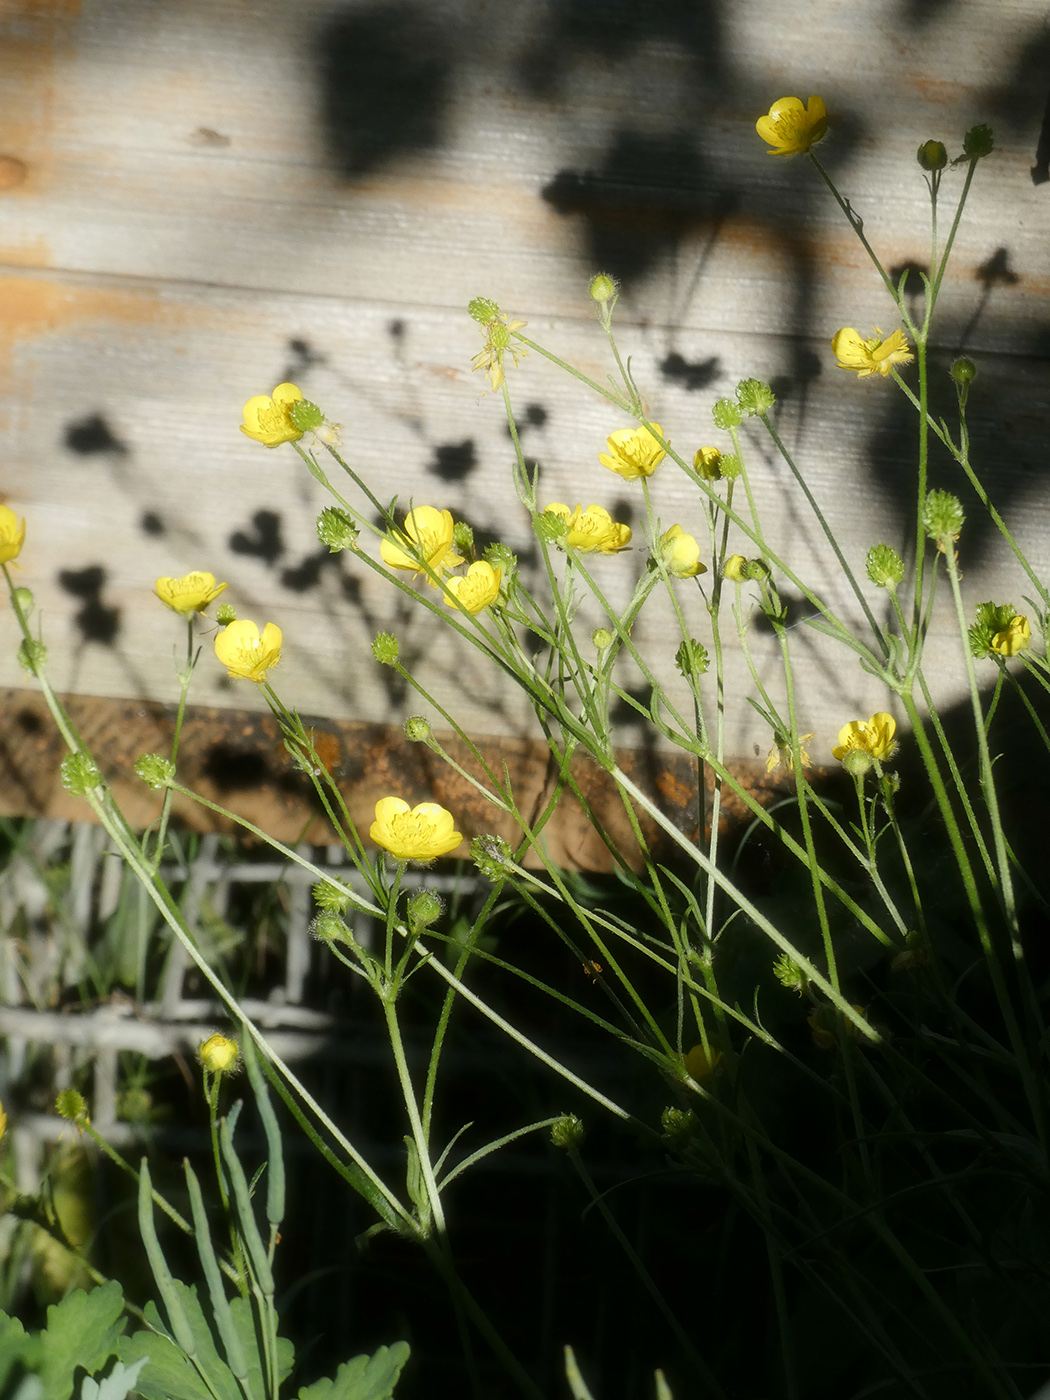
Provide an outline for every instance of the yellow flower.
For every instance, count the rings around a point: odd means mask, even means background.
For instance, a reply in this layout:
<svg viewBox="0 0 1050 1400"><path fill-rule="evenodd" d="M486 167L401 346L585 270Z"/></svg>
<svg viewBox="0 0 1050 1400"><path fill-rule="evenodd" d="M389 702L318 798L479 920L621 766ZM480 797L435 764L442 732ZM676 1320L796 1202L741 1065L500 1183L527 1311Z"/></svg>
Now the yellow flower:
<svg viewBox="0 0 1050 1400"><path fill-rule="evenodd" d="M552 503L546 508L547 512L562 516L568 527L568 532L560 542L580 553L614 553L627 548L632 535L630 527L613 521L607 510L593 503L585 510L578 504L573 511L563 503Z"/></svg>
<svg viewBox="0 0 1050 1400"><path fill-rule="evenodd" d="M447 606L464 610L476 615L498 599L502 576L501 571L486 561L476 561L470 565L466 576L449 578L445 581L448 588L455 598L455 602L446 596L444 600Z"/></svg>
<svg viewBox="0 0 1050 1400"><path fill-rule="evenodd" d="M215 1033L198 1047L198 1058L201 1065L208 1072L216 1075L235 1072L239 1057L239 1046L234 1038Z"/></svg>
<svg viewBox="0 0 1050 1400"><path fill-rule="evenodd" d="M155 595L167 606L182 616L203 612L207 606L227 588L227 582L217 584L213 574L205 571L191 573L180 578L160 577L155 580Z"/></svg>
<svg viewBox="0 0 1050 1400"><path fill-rule="evenodd" d="M294 384L284 383L275 387L271 396L258 395L248 400L243 409L244 422L241 426L241 432L270 448L301 438L304 434L292 423L289 410L292 404L303 400L303 394Z"/></svg>
<svg viewBox="0 0 1050 1400"><path fill-rule="evenodd" d="M766 762L766 773L770 774L783 764L788 772L794 772L794 756L789 741L780 742L782 736L778 736L770 750ZM804 769L811 767L811 759L804 745L815 736L812 732L799 736L799 745L801 764Z"/></svg>
<svg viewBox="0 0 1050 1400"><path fill-rule="evenodd" d="M837 367L855 371L860 379L876 373L888 377L894 364L909 364L913 359L905 333L899 329L883 340L881 329L875 328L871 337L864 340L855 328L843 328L832 338L831 345L837 360Z"/></svg>
<svg viewBox="0 0 1050 1400"><path fill-rule="evenodd" d="M840 1027L845 1036L850 1039L860 1039L861 1032L854 1022L839 1014L832 1005L822 1004L814 1008L807 1017L807 1023L810 1027L814 1045L823 1050L835 1049L837 1042L836 1030ZM868 1020L866 1009L862 1004L852 1003L852 1009L867 1022Z"/></svg>
<svg viewBox="0 0 1050 1400"><path fill-rule="evenodd" d="M706 1049L702 1043L696 1043L684 1056L684 1067L692 1079L701 1085L712 1077L722 1057L722 1052L711 1049Z"/></svg>
<svg viewBox="0 0 1050 1400"><path fill-rule="evenodd" d="M814 94L805 106L798 97L785 97L774 102L767 113L756 121L756 132L771 148L767 153L782 156L789 156L806 152L825 135L827 128L827 111L823 99Z"/></svg>
<svg viewBox="0 0 1050 1400"><path fill-rule="evenodd" d="M370 828L371 840L401 860L429 861L455 850L463 840L462 834L456 830L453 816L437 803L423 802L412 808L402 799L388 795L377 803L375 809L376 819Z"/></svg>
<svg viewBox="0 0 1050 1400"><path fill-rule="evenodd" d="M737 553L727 558L723 567L723 573L725 577L737 583L741 583L747 580L747 575L746 571L747 561L745 557Z"/></svg>
<svg viewBox="0 0 1050 1400"><path fill-rule="evenodd" d="M718 448L711 446L701 446L694 455L694 468L701 477L707 480L716 480L720 478L722 454Z"/></svg>
<svg viewBox="0 0 1050 1400"><path fill-rule="evenodd" d="M692 535L684 533L680 525L675 524L660 537L659 548L661 559L672 576L678 578L688 578L707 571L706 566L699 561L700 548L696 539Z"/></svg>
<svg viewBox="0 0 1050 1400"><path fill-rule="evenodd" d="M1018 615L1012 618L1007 627L993 636L990 644L992 651L1006 658L1012 657L1029 647L1031 639L1030 625L1026 617Z"/></svg>
<svg viewBox="0 0 1050 1400"><path fill-rule="evenodd" d="M11 562L17 558L23 546L25 535L25 522L24 517L20 522L14 511L0 503L0 564Z"/></svg>
<svg viewBox="0 0 1050 1400"><path fill-rule="evenodd" d="M667 453L650 430L642 424L637 427L615 431L607 439L608 453L599 453L599 460L605 467L619 475L625 481L651 476ZM664 432L658 423L653 423L653 428L662 437Z"/></svg>
<svg viewBox="0 0 1050 1400"><path fill-rule="evenodd" d="M410 511L405 518L403 532L396 532L393 540L385 539L380 542L381 558L390 567L416 573L426 573L427 565L434 574L453 569L463 563L463 558L455 553L453 547L454 522L450 511L422 505ZM428 584L437 587L436 582L428 577Z"/></svg>
<svg viewBox="0 0 1050 1400"><path fill-rule="evenodd" d="M504 381L503 356L509 352L517 368L522 358L526 358L529 352L517 342L512 342L510 334L523 328L527 323L521 320L508 321L502 312L486 323L483 328L486 335L486 344L472 359L472 371L483 370L488 375L492 390L498 390Z"/></svg>
<svg viewBox="0 0 1050 1400"><path fill-rule="evenodd" d="M281 658L282 630L273 623L266 623L261 636L256 624L249 620L238 620L231 623L216 636L214 645L217 658L227 669L231 678L244 678L260 684L264 681L269 670L277 666Z"/></svg>
<svg viewBox="0 0 1050 1400"><path fill-rule="evenodd" d="M839 745L833 748L833 756L842 761L848 752L860 749L876 759L881 759L890 755L895 748L894 739L896 724L892 716L885 712L877 712L868 721L857 720L849 722L839 731Z"/></svg>
<svg viewBox="0 0 1050 1400"><path fill-rule="evenodd" d="M6 1131L7 1121L7 1117L6 1113L3 1109L2 1104L0 1104L0 1139L1 1141Z"/></svg>

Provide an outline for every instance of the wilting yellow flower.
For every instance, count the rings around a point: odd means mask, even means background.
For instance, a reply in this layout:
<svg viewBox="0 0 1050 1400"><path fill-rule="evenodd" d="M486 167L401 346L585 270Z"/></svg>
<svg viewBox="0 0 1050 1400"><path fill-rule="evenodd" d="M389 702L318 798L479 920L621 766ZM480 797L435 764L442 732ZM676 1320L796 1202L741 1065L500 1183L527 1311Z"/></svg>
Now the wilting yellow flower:
<svg viewBox="0 0 1050 1400"><path fill-rule="evenodd" d="M410 511L406 516L402 532L396 531L393 539L383 539L380 544L381 558L390 567L416 573L426 573L427 565L434 574L455 568L464 562L462 557L455 553L453 547L454 521L450 511L422 505ZM436 587L436 582L428 577L428 583ZM413 552L409 552L407 546L414 546Z"/></svg>
<svg viewBox="0 0 1050 1400"><path fill-rule="evenodd" d="M659 550L660 556L669 573L676 578L688 578L707 571L706 566L699 561L700 548L696 539L692 535L684 533L680 525L675 524L660 537Z"/></svg>
<svg viewBox="0 0 1050 1400"><path fill-rule="evenodd" d="M886 712L877 712L868 721L855 720L848 723L839 731L839 745L832 749L834 758L841 760L852 750L862 750L875 759L881 759L891 754L895 747L894 740L896 725L894 718Z"/></svg>
<svg viewBox="0 0 1050 1400"><path fill-rule="evenodd" d="M198 1047L198 1058L201 1065L208 1072L214 1074L233 1073L237 1067L239 1056L239 1046L234 1038L215 1033Z"/></svg>
<svg viewBox="0 0 1050 1400"><path fill-rule="evenodd" d="M446 578L446 585L455 598L455 602L446 596L444 600L446 605L476 614L496 601L499 595L502 576L501 571L486 561L477 561L471 564L466 575Z"/></svg>
<svg viewBox="0 0 1050 1400"><path fill-rule="evenodd" d="M25 518L20 521L13 510L0 503L0 564L8 563L17 558L23 546L25 535Z"/></svg>
<svg viewBox="0 0 1050 1400"><path fill-rule="evenodd" d="M271 448L286 442L298 440L304 435L292 422L290 416L291 405L303 400L303 394L294 384L284 383L275 387L271 396L259 395L248 400L243 409L244 422L241 426L241 431L251 438Z"/></svg>
<svg viewBox="0 0 1050 1400"><path fill-rule="evenodd" d="M261 635L256 624L249 620L238 620L231 623L221 632L216 635L214 646L216 655L231 677L247 679L257 683L263 683L269 670L277 666L281 658L282 630L273 623L266 623Z"/></svg>
<svg viewBox="0 0 1050 1400"><path fill-rule="evenodd" d="M843 328L832 338L831 345L837 360L837 367L855 371L861 379L876 373L888 377L894 364L909 364L913 359L905 333L899 329L883 340L881 329L875 328L871 337L865 340L855 328Z"/></svg>
<svg viewBox="0 0 1050 1400"><path fill-rule="evenodd" d="M599 453L599 460L605 467L619 475L623 480L632 480L652 475L656 468L666 455L666 451L646 426L640 425L634 428L615 431L607 439L608 453ZM654 423L653 428L662 437L664 432L659 424Z"/></svg>
<svg viewBox="0 0 1050 1400"><path fill-rule="evenodd" d="M437 803L423 802L412 808L402 799L390 795L376 803L375 820L370 829L371 840L401 860L429 861L457 849L463 839L462 834L456 830L453 815Z"/></svg>
<svg viewBox="0 0 1050 1400"><path fill-rule="evenodd" d="M745 557L735 553L727 558L723 566L723 572L724 576L734 582L741 583L747 580L747 575L746 571L747 561Z"/></svg>
<svg viewBox="0 0 1050 1400"><path fill-rule="evenodd" d="M485 324L486 344L472 359L472 371L483 370L487 375L493 390L498 390L504 381L503 356L509 352L517 369L521 359L528 357L527 349L511 338L512 333L522 329L527 323L522 320L507 321L503 312Z"/></svg>
<svg viewBox="0 0 1050 1400"><path fill-rule="evenodd" d="M1031 639L1030 623L1026 617L1018 615L1013 618L1005 629L994 634L990 643L991 650L1006 658L1013 657L1029 647Z"/></svg>
<svg viewBox="0 0 1050 1400"><path fill-rule="evenodd" d="M696 1043L684 1056L684 1066L687 1072L695 1082L702 1084L712 1077L722 1057L722 1052L711 1049L705 1049L703 1043Z"/></svg>
<svg viewBox="0 0 1050 1400"><path fill-rule="evenodd" d="M183 616L203 612L206 607L228 587L227 582L217 583L213 574L205 571L191 573L180 578L160 577L155 580L155 595L168 607Z"/></svg>
<svg viewBox="0 0 1050 1400"><path fill-rule="evenodd" d="M822 97L813 95L805 106L798 97L785 97L774 102L767 113L756 121L756 131L771 149L766 153L783 156L805 153L827 133L827 109Z"/></svg>
<svg viewBox="0 0 1050 1400"><path fill-rule="evenodd" d="M766 773L770 774L782 765L790 772L794 772L794 756L789 742L780 742L780 735L770 749L766 762ZM809 768L811 764L810 756L804 746L806 742L815 736L812 732L799 736L799 748L801 762L803 769Z"/></svg>
<svg viewBox="0 0 1050 1400"><path fill-rule="evenodd" d="M632 536L630 527L613 521L607 510L593 503L584 510L580 504L573 510L563 503L552 503L546 508L547 512L562 516L568 527L568 532L563 538L562 543L580 553L614 553L626 548Z"/></svg>

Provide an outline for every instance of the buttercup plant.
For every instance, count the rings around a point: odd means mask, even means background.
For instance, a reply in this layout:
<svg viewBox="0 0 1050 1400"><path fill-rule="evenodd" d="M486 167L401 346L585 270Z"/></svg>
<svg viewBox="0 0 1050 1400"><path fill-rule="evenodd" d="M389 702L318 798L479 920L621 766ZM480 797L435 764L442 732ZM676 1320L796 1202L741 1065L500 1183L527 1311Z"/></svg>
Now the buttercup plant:
<svg viewBox="0 0 1050 1400"><path fill-rule="evenodd" d="M331 959L374 996L388 1037L406 1154L396 1186L310 1095L197 947L158 871L172 793L239 820L178 782L177 754L144 756L136 769L166 802L158 830L142 840L131 830L53 691L8 567L24 544L24 525L0 507L0 555L27 656L71 752L62 774L100 820L167 925L232 1015L248 1070L261 1063L307 1135L373 1210L377 1226L415 1242L449 1285L465 1336L482 1339L522 1396L544 1393L460 1275L445 1199L448 1186L489 1154L531 1133L550 1134L657 1314L685 1393L723 1398L747 1389L781 1399L894 1390L940 1400L966 1375L983 1397L1017 1400L1010 1368L1042 1365L1050 1105L1043 990L1028 964L1032 911L1048 907L1037 873L1023 867L1021 823L1001 800L1000 699L1011 693L1045 754L1047 588L994 505L971 458L967 398L981 389L971 362L954 362L955 424L929 411L930 344L941 285L977 165L995 148L988 128L972 128L955 160L932 138L909 169L930 194L930 266L917 287L891 277L814 149L835 125L820 97L778 99L755 125L772 156L805 156L863 246L889 299L887 335L846 327L824 340L828 366L841 368L836 393L900 394L915 427L915 496L907 549L872 540L859 577L781 433L774 389L752 376L710 406L719 445L678 450L684 434L653 421L614 331L617 285L603 273L588 285L615 376L604 386L577 371L484 296L469 303L485 342L472 361L502 402L513 448L512 481L539 560L529 571L502 540L477 555L473 530L442 504L387 508L294 384L248 400L241 430L268 449L288 445L332 500L318 518L319 539L378 574L433 629L445 627L526 696L549 753L547 785L526 801L455 708L427 692L393 631L375 636L373 659L394 671L422 709L405 730L474 790L497 830L470 833L466 815L422 794L382 796L368 832L358 831L338 784L269 678L281 657L280 625L230 620L214 639L215 656L232 677L257 683L357 876L351 888L242 819L241 825L317 879L315 932ZM586 1162L594 1140L584 1110L662 1172L668 1156L698 1191L717 1190L748 1225L748 1294L779 1341L775 1359L724 1354L719 1298L706 1310L671 1295L626 1233ZM523 458L512 387L539 357L562 368L620 422L589 460L596 495L611 470L639 504L634 531L600 504L541 503L541 469ZM454 1156L456 1139L435 1112L454 1009L464 1004L558 1081L547 1115ZM794 672L800 634L788 621L791 602L804 604L803 624L881 687L886 707L821 735L805 715ZM825 539L861 625L853 626L768 530L751 477L766 453L776 454ZM967 522L957 494L929 483L931 435L965 478L1023 574L1031 607L964 601ZM488 972L527 987L603 1040L603 1057L633 1066L615 1093L488 996ZM247 1221L218 1105L223 1066L204 1064L217 1171L239 1225L226 1264L252 1285L270 1380L280 1375L270 1286ZM693 810L677 822L617 750L614 716L626 709L654 743L687 757ZM467 928L451 931L440 901L407 893L408 868L457 853L469 834L471 858L492 889ZM615 868L615 897L586 890L553 861L544 830L561 802L581 810ZM966 746L951 735L924 667L937 599L950 600L971 728ZM488 941L498 908L512 897L585 983L584 995ZM780 798L768 807L727 761L726 715L748 704ZM157 583L158 598L188 619L182 699L197 661L192 620L222 589L204 573ZM405 1051L402 992L410 980L439 994L418 1063ZM676 629L668 655L654 655L638 622L660 594ZM580 758L600 770L623 810L620 837L581 780ZM837 1378L812 1331L816 1315L825 1334L848 1328L856 1351ZM734 637L751 679L746 694L726 686L728 640ZM1038 1228L987 1204L1020 1189ZM938 230L939 199L954 179L962 182L947 239ZM722 818L730 800L752 825L728 850ZM756 620L772 639L778 670L754 652ZM752 848L761 844L776 881L748 875ZM353 935L355 915L374 921L375 946ZM995 1325L972 1325L996 1290ZM673 480L677 524L658 511ZM613 601L628 570L634 581L625 604ZM975 661L991 676L991 700L980 688ZM733 1251L708 1256L712 1277ZM987 1293L965 1291L979 1268Z"/></svg>

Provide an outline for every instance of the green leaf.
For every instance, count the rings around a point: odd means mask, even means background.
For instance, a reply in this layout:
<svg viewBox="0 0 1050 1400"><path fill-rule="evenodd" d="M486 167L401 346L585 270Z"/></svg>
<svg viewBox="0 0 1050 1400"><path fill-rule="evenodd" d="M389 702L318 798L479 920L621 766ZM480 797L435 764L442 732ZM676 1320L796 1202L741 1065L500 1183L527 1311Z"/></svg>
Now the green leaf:
<svg viewBox="0 0 1050 1400"><path fill-rule="evenodd" d="M398 1342L389 1347L380 1347L372 1356L360 1355L341 1365L334 1380L322 1379L300 1390L298 1400L388 1400L392 1393L410 1353L408 1343Z"/></svg>
<svg viewBox="0 0 1050 1400"><path fill-rule="evenodd" d="M178 1280L171 1280L194 1342L195 1360L191 1360L169 1335L154 1305L148 1303L145 1313L147 1322L158 1331L141 1330L123 1342L119 1350L120 1359L129 1363L147 1355L151 1363L136 1387L145 1400L230 1400L244 1400L243 1392L226 1364L220 1357L194 1288Z"/></svg>
<svg viewBox="0 0 1050 1400"><path fill-rule="evenodd" d="M0 1311L0 1389L3 1388L12 1370L24 1356L30 1340L21 1323L16 1319Z"/></svg>
<svg viewBox="0 0 1050 1400"><path fill-rule="evenodd" d="M111 1356L116 1354L118 1340L124 1328L124 1300L120 1284L113 1280L89 1292L74 1290L59 1303L48 1307L46 1329L32 1338L25 1354L28 1370L40 1376L47 1400L71 1400L75 1369L79 1365L92 1374L102 1369Z"/></svg>
<svg viewBox="0 0 1050 1400"><path fill-rule="evenodd" d="M144 1357L129 1368L118 1361L110 1375L99 1382L85 1377L79 1400L126 1400L136 1381L139 1373L148 1363L148 1358Z"/></svg>
<svg viewBox="0 0 1050 1400"><path fill-rule="evenodd" d="M230 1305L234 1326L240 1338L247 1359L249 1393L253 1400L267 1400L266 1392L252 1306L249 1300L239 1296L231 1300ZM279 1384L283 1382L290 1373L294 1362L294 1346L290 1340L278 1337L277 1342L277 1356Z"/></svg>

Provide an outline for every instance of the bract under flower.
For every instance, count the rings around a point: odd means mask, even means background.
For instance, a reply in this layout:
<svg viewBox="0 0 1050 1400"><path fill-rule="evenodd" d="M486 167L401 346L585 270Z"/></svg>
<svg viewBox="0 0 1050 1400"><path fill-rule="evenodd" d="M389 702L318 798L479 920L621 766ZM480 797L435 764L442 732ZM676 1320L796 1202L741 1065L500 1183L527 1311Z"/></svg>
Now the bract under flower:
<svg viewBox="0 0 1050 1400"><path fill-rule="evenodd" d="M14 511L5 505L0 505L0 565L10 562L17 558L22 549L25 537L25 518L20 521Z"/></svg>
<svg viewBox="0 0 1050 1400"><path fill-rule="evenodd" d="M660 537L659 546L660 556L669 573L675 578L689 578L708 571L700 561L700 547L695 537L684 532L679 524L675 524Z"/></svg>
<svg viewBox="0 0 1050 1400"><path fill-rule="evenodd" d="M546 508L546 512L560 517L566 522L567 532L559 542L579 553L614 553L627 548L632 535L631 527L613 521L608 511L599 505L593 504L584 509L579 504L573 509L562 503L552 503Z"/></svg>
<svg viewBox="0 0 1050 1400"><path fill-rule="evenodd" d="M261 634L253 621L242 619L232 623L216 635L214 645L217 658L224 665L232 678L241 678L262 684L270 670L277 666L281 658L282 632L277 625L267 622Z"/></svg>
<svg viewBox="0 0 1050 1400"><path fill-rule="evenodd" d="M375 843L401 860L429 861L452 851L463 841L462 834L455 829L454 817L445 809L435 802L423 802L412 808L402 799L390 795L376 803L375 820L370 828L370 836Z"/></svg>
<svg viewBox="0 0 1050 1400"><path fill-rule="evenodd" d="M837 366L857 373L860 379L877 373L885 377L889 376L894 365L910 363L913 359L905 333L899 329L883 340L881 329L875 328L871 337L864 339L855 328L843 328L832 338L831 345L837 360Z"/></svg>
<svg viewBox="0 0 1050 1400"><path fill-rule="evenodd" d="M875 759L881 759L890 755L895 748L894 739L896 723L893 717L885 712L877 712L867 721L856 720L848 723L839 732L839 743L832 751L835 758L841 761L851 750L861 750Z"/></svg>
<svg viewBox="0 0 1050 1400"><path fill-rule="evenodd" d="M406 516L402 532L395 532L394 539L383 539L380 544L381 557L389 567L416 573L426 573L428 567L435 575L454 568L465 562L453 549L454 522L450 511L422 505L410 511ZM437 586L433 579L427 577L431 586Z"/></svg>
<svg viewBox="0 0 1050 1400"><path fill-rule="evenodd" d="M1031 638L1031 630L1028 618L1019 615L1013 617L1006 628L996 633L992 638L990 644L991 650L1005 658L1011 658L1030 646Z"/></svg>
<svg viewBox="0 0 1050 1400"><path fill-rule="evenodd" d="M447 588L454 595L455 601L446 596L444 602L448 606L477 614L497 600L502 578L501 571L484 560L472 563L465 576L451 577L445 580Z"/></svg>
<svg viewBox="0 0 1050 1400"><path fill-rule="evenodd" d="M217 583L214 575L206 571L197 571L180 578L162 577L156 578L154 592L161 602L182 616L203 612L206 607L228 587L227 582Z"/></svg>
<svg viewBox="0 0 1050 1400"><path fill-rule="evenodd" d="M617 430L607 438L608 453L599 453L599 460L605 467L619 475L625 481L651 476L666 455L666 451L646 426L640 425L634 428ZM663 431L659 423L653 423L653 428L662 437Z"/></svg>
<svg viewBox="0 0 1050 1400"><path fill-rule="evenodd" d="M301 438L304 434L292 421L290 414L291 405L305 398L298 387L290 383L284 383L275 387L271 396L258 395L248 400L243 409L244 422L240 430L246 435L270 448Z"/></svg>
<svg viewBox="0 0 1050 1400"><path fill-rule="evenodd" d="M789 156L806 152L827 133L827 109L822 98L814 94L805 105L798 97L783 97L772 104L768 113L757 120L756 131L770 148L767 153L780 156Z"/></svg>

